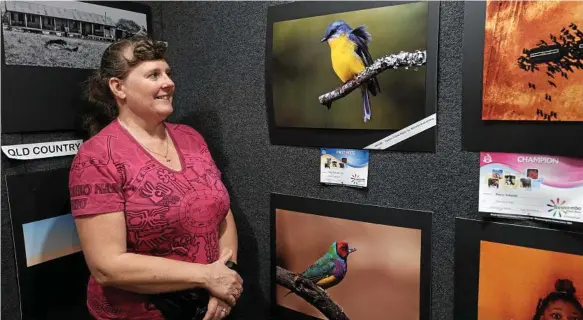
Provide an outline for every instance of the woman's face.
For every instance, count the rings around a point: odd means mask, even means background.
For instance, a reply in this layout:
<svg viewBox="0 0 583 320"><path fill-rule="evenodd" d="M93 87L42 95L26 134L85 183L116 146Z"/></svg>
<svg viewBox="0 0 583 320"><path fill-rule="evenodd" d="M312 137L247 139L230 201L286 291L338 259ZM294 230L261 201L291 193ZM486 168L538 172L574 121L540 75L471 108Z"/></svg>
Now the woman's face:
<svg viewBox="0 0 583 320"><path fill-rule="evenodd" d="M572 304L559 300L549 304L544 313L541 320L583 320L582 316Z"/></svg>
<svg viewBox="0 0 583 320"><path fill-rule="evenodd" d="M156 60L154 61L145 61L134 67L123 81L121 87L121 91L124 97L125 105L135 114L144 118L149 119L156 118L157 120L166 118L172 113L173 109L172 104L175 88L175 84L170 78L170 68L166 61L162 60Z"/></svg>

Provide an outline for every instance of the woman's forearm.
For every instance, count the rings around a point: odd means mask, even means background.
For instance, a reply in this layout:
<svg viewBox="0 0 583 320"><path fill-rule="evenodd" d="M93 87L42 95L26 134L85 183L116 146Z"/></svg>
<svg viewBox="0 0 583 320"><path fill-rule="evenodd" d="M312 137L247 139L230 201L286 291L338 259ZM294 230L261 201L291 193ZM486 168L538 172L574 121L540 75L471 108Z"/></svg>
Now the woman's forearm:
<svg viewBox="0 0 583 320"><path fill-rule="evenodd" d="M165 258L129 253L124 253L117 256L101 266L95 267L92 273L97 281L104 286L111 286L139 293L158 293L176 291L199 287L206 288L208 279L208 269L206 265L180 261Z"/></svg>
<svg viewBox="0 0 583 320"><path fill-rule="evenodd" d="M230 260L237 262L238 238L237 230L234 218L231 210L230 209L224 221L221 224L219 234L219 247L222 252L228 249L232 249L233 254Z"/></svg>

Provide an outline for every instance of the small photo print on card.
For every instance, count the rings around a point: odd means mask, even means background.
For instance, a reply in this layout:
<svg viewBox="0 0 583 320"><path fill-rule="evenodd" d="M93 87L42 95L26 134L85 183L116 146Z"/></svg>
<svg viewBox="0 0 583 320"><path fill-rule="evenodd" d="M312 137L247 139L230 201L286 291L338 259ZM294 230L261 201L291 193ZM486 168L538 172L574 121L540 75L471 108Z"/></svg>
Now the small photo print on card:
<svg viewBox="0 0 583 320"><path fill-rule="evenodd" d="M504 182L505 188L516 188L517 186L517 180L515 175L505 175L504 178Z"/></svg>
<svg viewBox="0 0 583 320"><path fill-rule="evenodd" d="M503 176L503 170L501 169L493 169L492 172L492 178L501 179Z"/></svg>
<svg viewBox="0 0 583 320"><path fill-rule="evenodd" d="M532 180L529 178L520 178L520 187L526 189L530 189L532 186Z"/></svg>
<svg viewBox="0 0 583 320"><path fill-rule="evenodd" d="M488 181L488 187L491 188L498 189L499 187L499 179L495 178L489 178Z"/></svg>
<svg viewBox="0 0 583 320"><path fill-rule="evenodd" d="M532 168L531 169L527 169L527 177L533 179L539 179L539 173L538 169Z"/></svg>

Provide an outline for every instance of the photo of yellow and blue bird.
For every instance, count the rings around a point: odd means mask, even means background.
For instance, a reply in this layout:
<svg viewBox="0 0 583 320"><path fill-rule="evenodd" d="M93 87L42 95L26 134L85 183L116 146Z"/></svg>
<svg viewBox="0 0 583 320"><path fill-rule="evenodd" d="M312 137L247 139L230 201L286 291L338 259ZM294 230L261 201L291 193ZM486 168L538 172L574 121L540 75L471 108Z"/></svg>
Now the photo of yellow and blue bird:
<svg viewBox="0 0 583 320"><path fill-rule="evenodd" d="M344 20L337 20L330 24L327 28L321 42L327 42L330 47L332 67L340 80L344 83L355 78L360 73L373 63L368 47L372 39L371 34L365 30L364 24L354 29L352 29ZM373 78L361 86L362 99L363 103L363 114L365 123L371 119L371 108L370 95L376 96L381 91L377 77Z"/></svg>
<svg viewBox="0 0 583 320"><path fill-rule="evenodd" d="M429 35L428 16L430 11L428 2L381 3L374 7L324 14L297 13L301 17L273 22L269 49L267 53L268 93L268 108L273 116L273 125L282 128L364 130L400 130L426 117L426 65L407 69L403 68L384 70L348 93L328 103L322 103L320 97L332 92L338 92L348 83L381 58L394 54L426 50Z"/></svg>

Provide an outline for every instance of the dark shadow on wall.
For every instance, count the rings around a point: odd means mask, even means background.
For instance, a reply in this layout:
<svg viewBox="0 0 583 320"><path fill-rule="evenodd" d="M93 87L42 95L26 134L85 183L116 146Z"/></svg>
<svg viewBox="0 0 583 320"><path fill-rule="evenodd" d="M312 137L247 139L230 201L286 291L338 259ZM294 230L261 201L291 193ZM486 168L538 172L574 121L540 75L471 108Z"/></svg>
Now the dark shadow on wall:
<svg viewBox="0 0 583 320"><path fill-rule="evenodd" d="M230 195L231 207L236 223L238 235L238 264L243 281L244 292L228 319L264 319L268 316L259 314L268 310L268 303L263 296L259 279L259 256L256 237L246 215L242 210L236 195L238 194L231 183L227 170L230 164L225 154L223 136L226 131L221 127L219 114L215 111L198 110L172 122L190 126L199 132L207 142L209 150L217 166L223 174L222 179Z"/></svg>
<svg viewBox="0 0 583 320"><path fill-rule="evenodd" d="M261 291L261 286L259 282L259 271L260 269L258 257L259 255L255 236L246 215L243 213L233 192L231 192L231 206L238 230L238 242L239 246L238 255L238 265L240 270L240 274L243 279L243 285L244 291L239 301L233 310L231 319L264 319L265 317L258 314L263 310L268 303L264 298ZM228 178L223 178L223 181L228 190L233 190ZM249 314L245 315L244 312L256 312L256 314Z"/></svg>
<svg viewBox="0 0 583 320"><path fill-rule="evenodd" d="M171 122L188 125L198 131L203 136L207 143L210 152L219 169L223 172L227 169L228 165L227 159L222 148L224 144L222 140L222 135L219 115L216 111L198 110L199 111L192 112L181 118L177 119L172 119Z"/></svg>

